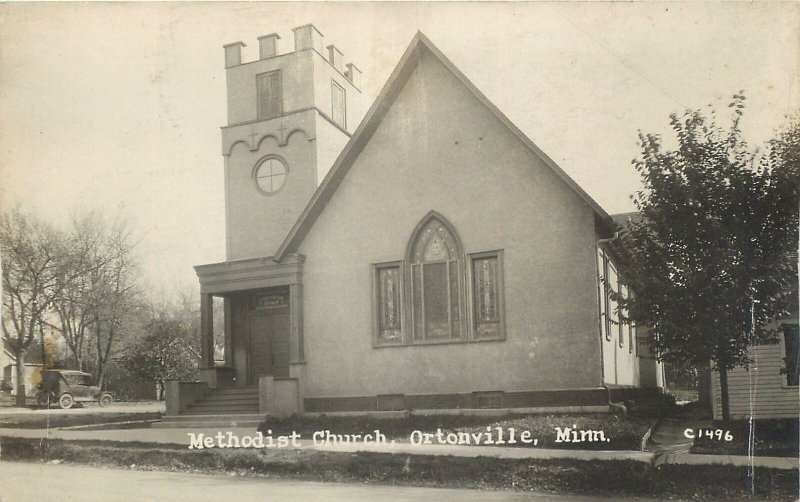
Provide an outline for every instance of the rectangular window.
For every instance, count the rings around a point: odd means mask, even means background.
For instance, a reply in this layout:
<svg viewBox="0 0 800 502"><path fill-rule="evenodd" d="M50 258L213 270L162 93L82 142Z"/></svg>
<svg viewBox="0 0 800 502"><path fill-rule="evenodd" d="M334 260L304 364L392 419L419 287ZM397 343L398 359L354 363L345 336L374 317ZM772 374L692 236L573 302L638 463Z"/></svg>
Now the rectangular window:
<svg viewBox="0 0 800 502"><path fill-rule="evenodd" d="M472 288L473 330L474 339L495 339L504 337L503 314L503 284L502 251L491 252L474 254L470 256Z"/></svg>
<svg viewBox="0 0 800 502"><path fill-rule="evenodd" d="M626 313L626 311L620 307L622 310L622 312L618 313L619 331L619 346L622 347L624 346L624 340L626 336L629 336L628 329L629 327L627 321L624 320L624 316ZM619 293L622 298L626 300L628 293L628 289L626 285L620 282L618 288L619 286Z"/></svg>
<svg viewBox="0 0 800 502"><path fill-rule="evenodd" d="M612 333L619 333L619 325L617 317L617 310L618 306L616 301L612 297L612 293L616 291L618 287L618 276L617 271L612 262L607 259L607 269L608 271L606 283L606 320L607 340L612 340Z"/></svg>
<svg viewBox="0 0 800 502"><path fill-rule="evenodd" d="M606 258L604 252L598 246L597 251L598 283L597 281L598 292L599 308L600 331L601 337L605 337L609 340L609 335L607 327L607 287L605 280L607 275L606 270Z"/></svg>
<svg viewBox="0 0 800 502"><path fill-rule="evenodd" d="M629 349L629 353L634 353L637 343L635 328L633 324L628 324Z"/></svg>
<svg viewBox="0 0 800 502"><path fill-rule="evenodd" d="M633 322L629 321L628 324L629 351L629 353L636 353L633 355L638 355L638 344L635 325ZM628 298L632 298L634 296L632 291L629 288L627 291Z"/></svg>
<svg viewBox="0 0 800 502"><path fill-rule="evenodd" d="M258 119L263 120L280 116L283 112L282 86L281 71L279 70L269 72L256 75L257 81L257 95Z"/></svg>
<svg viewBox="0 0 800 502"><path fill-rule="evenodd" d="M402 282L401 265L399 262L375 265L375 279L377 311L377 344L397 344L402 343Z"/></svg>
<svg viewBox="0 0 800 502"><path fill-rule="evenodd" d="M787 386L798 386L800 383L800 344L798 324L784 324L782 328L784 340L785 356L785 367L783 371L786 375L787 379Z"/></svg>
<svg viewBox="0 0 800 502"><path fill-rule="evenodd" d="M332 83L332 120L344 128L346 128L346 105L345 90L333 80Z"/></svg>

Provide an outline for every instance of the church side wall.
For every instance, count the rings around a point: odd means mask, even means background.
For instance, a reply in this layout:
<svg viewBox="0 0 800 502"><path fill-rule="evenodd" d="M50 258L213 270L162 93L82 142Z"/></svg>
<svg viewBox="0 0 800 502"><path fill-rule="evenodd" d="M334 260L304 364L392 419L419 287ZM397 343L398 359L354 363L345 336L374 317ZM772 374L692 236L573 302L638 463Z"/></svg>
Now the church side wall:
<svg viewBox="0 0 800 502"><path fill-rule="evenodd" d="M304 333L306 356L305 397L361 396L400 393L409 395L504 390L594 389L602 385L596 290L594 216L589 206L514 136L440 64L424 56L414 74L304 241L299 251L306 256L304 271ZM403 260L407 244L416 224L433 209L452 222L468 253L503 249L506 340L377 348L373 346L373 263Z"/></svg>

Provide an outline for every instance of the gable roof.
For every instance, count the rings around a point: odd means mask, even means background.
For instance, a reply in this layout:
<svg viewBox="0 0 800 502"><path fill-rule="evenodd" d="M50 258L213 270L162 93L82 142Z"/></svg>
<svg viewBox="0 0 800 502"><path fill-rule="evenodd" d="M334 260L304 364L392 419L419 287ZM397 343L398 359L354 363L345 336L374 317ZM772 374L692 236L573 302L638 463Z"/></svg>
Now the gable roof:
<svg viewBox="0 0 800 502"><path fill-rule="evenodd" d="M397 98L425 52L431 54L446 68L528 148L559 176L562 180L580 196L602 221L606 222L610 221L610 216L573 180L548 156L537 146L518 128L482 93L464 75L422 32L418 31L406 50L375 101L319 186L273 257L274 261L279 261L288 253L296 252L303 240L361 152L368 142Z"/></svg>

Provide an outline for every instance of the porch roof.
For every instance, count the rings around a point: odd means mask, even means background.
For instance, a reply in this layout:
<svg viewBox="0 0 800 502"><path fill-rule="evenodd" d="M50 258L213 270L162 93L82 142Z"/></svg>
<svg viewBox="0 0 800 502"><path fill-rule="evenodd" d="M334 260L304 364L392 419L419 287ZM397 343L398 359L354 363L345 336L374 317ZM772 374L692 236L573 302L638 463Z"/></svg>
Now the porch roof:
<svg viewBox="0 0 800 502"><path fill-rule="evenodd" d="M287 256L280 262L276 262L270 257L259 257L194 266L200 284L202 294L222 294L285 285L302 284L302 267L304 260L304 256L299 254L292 254Z"/></svg>

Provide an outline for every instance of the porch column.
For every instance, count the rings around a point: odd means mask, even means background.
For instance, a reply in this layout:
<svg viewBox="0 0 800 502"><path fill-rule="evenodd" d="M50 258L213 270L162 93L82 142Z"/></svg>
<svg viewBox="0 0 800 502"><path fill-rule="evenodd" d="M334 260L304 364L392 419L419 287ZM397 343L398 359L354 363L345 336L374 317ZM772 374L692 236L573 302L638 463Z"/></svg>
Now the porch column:
<svg viewBox="0 0 800 502"><path fill-rule="evenodd" d="M303 319L302 310L303 305L302 298L302 284L295 283L289 285L290 319L291 363L304 363Z"/></svg>
<svg viewBox="0 0 800 502"><path fill-rule="evenodd" d="M233 367L233 350L232 317L232 300L227 296L223 297L224 305L224 358L226 367Z"/></svg>
<svg viewBox="0 0 800 502"><path fill-rule="evenodd" d="M214 348L213 325L213 296L204 292L201 296L201 317L200 322L201 354L200 369L214 368Z"/></svg>

